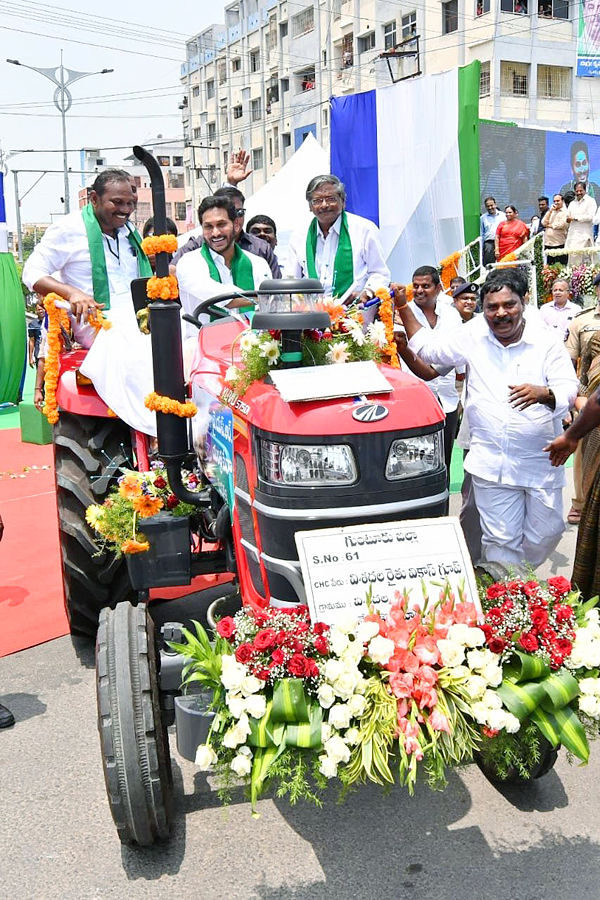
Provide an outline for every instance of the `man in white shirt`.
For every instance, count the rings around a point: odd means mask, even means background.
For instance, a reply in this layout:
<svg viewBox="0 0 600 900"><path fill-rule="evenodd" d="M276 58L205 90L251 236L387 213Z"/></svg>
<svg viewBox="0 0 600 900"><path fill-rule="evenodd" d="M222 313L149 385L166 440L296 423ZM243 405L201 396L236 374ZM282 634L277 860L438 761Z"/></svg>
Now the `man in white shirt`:
<svg viewBox="0 0 600 900"><path fill-rule="evenodd" d="M326 295L333 296L347 303L358 298L365 300L371 299L377 289L389 287L390 273L386 264L377 227L369 220L345 211L346 195L343 183L335 175L320 175L311 180L306 191L306 197L314 217L308 229L304 228L292 233L288 249L288 264L284 273L291 278L316 278L322 283Z"/></svg>
<svg viewBox="0 0 600 900"><path fill-rule="evenodd" d="M144 396L152 390L153 380L150 337L141 333L137 323L130 289L131 281L139 276L153 275L150 264L142 250L140 236L128 222L136 203L128 173L120 169L107 169L96 177L90 193L90 204L52 224L27 261L23 273L23 281L32 290L44 295L53 292L69 303L73 319L75 340L89 350L80 371L91 379L98 394L115 413L132 427L151 435L156 435L156 417L144 405ZM88 312L99 308L112 323L111 329L97 332L86 323Z"/></svg>
<svg viewBox="0 0 600 900"><path fill-rule="evenodd" d="M496 230L499 224L507 219L505 214L498 209L494 197L489 196L484 199L485 211L480 218L480 232L483 245L483 261L484 265L489 265L495 263L495 242Z"/></svg>
<svg viewBox="0 0 600 900"><path fill-rule="evenodd" d="M586 183L578 182L575 187L575 199L569 205L567 211L567 221L569 227L565 244L565 250L581 249L593 246L593 222L597 207L596 201L586 192Z"/></svg>
<svg viewBox="0 0 600 900"><path fill-rule="evenodd" d="M428 363L440 366L467 365L467 400L465 409L471 436L470 450L465 460L465 469L471 473L482 530L482 558L484 562L497 562L509 567L527 562L537 568L557 546L564 528L562 502L563 473L556 474L543 448L562 431L562 419L573 403L576 395L577 381L566 350L549 331L524 318L524 280L513 269L494 270L482 287L483 315L451 332L435 335L422 328L399 290L396 306L409 338L409 347Z"/></svg>

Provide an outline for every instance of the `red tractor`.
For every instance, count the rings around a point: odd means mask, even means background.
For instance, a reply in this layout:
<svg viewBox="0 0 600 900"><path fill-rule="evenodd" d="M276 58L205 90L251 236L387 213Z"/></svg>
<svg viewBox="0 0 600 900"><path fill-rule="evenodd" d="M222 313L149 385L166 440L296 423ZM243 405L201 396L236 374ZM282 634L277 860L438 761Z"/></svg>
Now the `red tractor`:
<svg viewBox="0 0 600 900"><path fill-rule="evenodd" d="M224 378L232 357L232 347L245 325L221 308L214 310L220 318L203 327L200 317L215 301L201 303L190 318L198 328L198 348L189 385L184 384L179 303L159 300L149 304L156 393L181 401L190 395L209 412L204 458L195 456L187 421L172 414L157 413L159 454L174 494L197 507L197 514L177 524L178 535L163 523L156 533L164 545L153 565L145 563L134 575L135 590L125 561L100 550L84 516L88 504L101 502L124 468L148 469L147 439L108 415L107 407L77 375L84 351L63 354L57 398L61 412L55 431L56 474L66 602L72 631L93 635L100 619L97 641L99 725L109 801L121 840L146 845L169 835L171 787L169 746L166 729L174 720L173 710L181 679L181 660L156 641L151 608L145 602L150 588L166 584L189 584L196 573L233 572L241 602L255 606L298 604L306 599L294 536L297 530L445 515L449 495L442 446L443 411L426 385L398 369L381 366L391 387L387 394L287 404L269 378L253 384L241 398L228 387ZM269 282L248 296L259 304L252 327L281 330L284 366L298 366L298 341L302 330L328 327L329 315L315 309L309 298L322 290L318 282ZM152 180L156 234L165 232L164 190L159 165L142 148L133 149L148 169ZM182 467L196 467L206 489L191 493L182 481ZM273 296L282 309L291 295L307 299L301 312L273 311ZM168 254L157 254L157 275L168 274ZM175 627L168 629L165 637L177 637Z"/></svg>

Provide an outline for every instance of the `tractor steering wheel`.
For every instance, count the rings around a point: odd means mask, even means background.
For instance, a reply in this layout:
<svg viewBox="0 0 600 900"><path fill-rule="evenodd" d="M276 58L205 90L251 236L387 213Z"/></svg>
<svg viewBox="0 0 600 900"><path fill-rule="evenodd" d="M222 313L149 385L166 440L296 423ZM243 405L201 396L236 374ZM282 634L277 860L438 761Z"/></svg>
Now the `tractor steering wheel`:
<svg viewBox="0 0 600 900"><path fill-rule="evenodd" d="M209 312L217 318L229 318L232 312L219 306L212 305L227 300L242 298L247 298L251 299L257 296L257 291L236 291L229 294L222 295L202 301L194 310L192 314L183 314L182 318L186 321L196 326L199 330L203 327L203 323L199 320L199 316Z"/></svg>

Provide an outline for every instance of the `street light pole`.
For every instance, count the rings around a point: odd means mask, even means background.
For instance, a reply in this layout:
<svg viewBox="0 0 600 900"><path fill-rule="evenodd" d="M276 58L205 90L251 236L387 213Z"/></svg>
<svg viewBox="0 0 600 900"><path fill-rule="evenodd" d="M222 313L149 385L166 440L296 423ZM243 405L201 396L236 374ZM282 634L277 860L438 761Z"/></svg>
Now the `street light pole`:
<svg viewBox="0 0 600 900"><path fill-rule="evenodd" d="M30 69L47 78L57 86L53 96L54 104L61 114L62 122L63 156L64 188L64 203L65 213L70 213L69 175L67 153L66 115L71 107L73 99L68 86L74 82L93 75L112 73L113 69L105 69L94 72L83 72L66 69L63 64L63 53L61 49L61 59L59 68L40 68L21 63L18 59L6 59L8 63Z"/></svg>

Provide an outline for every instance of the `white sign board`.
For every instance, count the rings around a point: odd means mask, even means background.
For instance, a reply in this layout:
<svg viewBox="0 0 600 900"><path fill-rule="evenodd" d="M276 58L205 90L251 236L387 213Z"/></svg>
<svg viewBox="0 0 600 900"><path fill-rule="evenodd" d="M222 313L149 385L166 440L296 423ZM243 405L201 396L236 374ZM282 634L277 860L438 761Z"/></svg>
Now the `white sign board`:
<svg viewBox="0 0 600 900"><path fill-rule="evenodd" d="M479 616L483 619L473 568L459 521L455 516L441 518L410 520L298 532L295 536L311 619L333 625L340 616L350 612L359 620L367 614L366 594L371 586L373 609L385 617L397 591L409 590L409 606L423 603L422 581L424 583L431 603L437 601L442 586L448 581L458 601L458 585L464 585L466 599L476 604Z"/></svg>
<svg viewBox="0 0 600 900"><path fill-rule="evenodd" d="M392 391L392 387L373 360L323 366L315 366L271 371L270 375L283 400L287 402L305 401L357 396L376 393L388 393Z"/></svg>

